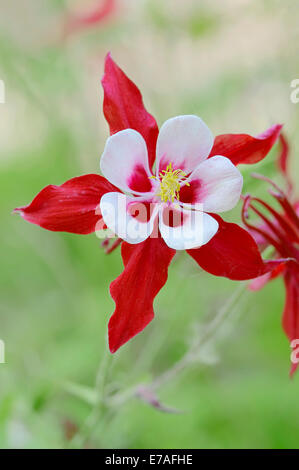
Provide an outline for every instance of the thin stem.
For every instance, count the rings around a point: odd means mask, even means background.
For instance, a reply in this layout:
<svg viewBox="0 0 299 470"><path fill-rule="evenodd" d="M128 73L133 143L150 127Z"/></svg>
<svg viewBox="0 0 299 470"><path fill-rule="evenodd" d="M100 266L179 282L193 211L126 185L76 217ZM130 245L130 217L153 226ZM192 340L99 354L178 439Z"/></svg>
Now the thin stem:
<svg viewBox="0 0 299 470"><path fill-rule="evenodd" d="M167 382L171 380L175 377L186 368L189 364L193 362L194 357L198 354L200 348L206 343L208 343L215 334L215 332L224 321L230 313L234 305L241 297L245 291L246 284L244 283L239 286L226 304L223 308L219 310L218 314L214 317L213 321L206 326L205 330L201 336L196 342L175 365L162 374L156 378L150 386L151 389L155 390L159 388Z"/></svg>
<svg viewBox="0 0 299 470"><path fill-rule="evenodd" d="M214 318L212 322L207 325L204 332L200 337L174 366L167 370L155 379L152 383L147 386L150 390L154 391L177 376L191 364L198 353L201 346L210 341L215 336L215 332L218 333L218 329L231 312L236 303L246 291L246 283L242 283L234 292L234 293L229 300ZM139 384L129 388L123 392L116 394L108 399L108 404L111 406L118 407L128 400L137 396L140 389L140 384Z"/></svg>
<svg viewBox="0 0 299 470"><path fill-rule="evenodd" d="M115 394L109 397L106 396L106 387L110 366L112 356L107 352L101 363L97 374L96 383L96 389L98 392L98 400L89 416L79 432L75 435L69 445L79 447L84 446L92 434L100 418L102 419L114 416L117 409L132 398L139 397L140 389L142 384L135 385L121 392ZM203 332L198 339L186 352L181 359L170 368L154 379L152 383L145 387L153 393L163 385L178 377L178 375L188 368L194 361L199 352L201 347L206 344L217 335L221 326L235 308L238 301L246 291L247 283L241 283L225 305L219 311L211 322L207 324ZM107 409L107 413L103 412Z"/></svg>
<svg viewBox="0 0 299 470"><path fill-rule="evenodd" d="M113 357L109 352L105 343L105 348L104 355L101 361L96 375L95 388L97 397L96 402L90 414L83 425L73 437L69 444L69 447L78 447L80 448L84 446L92 433L94 428L99 420L101 415L105 409L106 387L108 379L111 364Z"/></svg>

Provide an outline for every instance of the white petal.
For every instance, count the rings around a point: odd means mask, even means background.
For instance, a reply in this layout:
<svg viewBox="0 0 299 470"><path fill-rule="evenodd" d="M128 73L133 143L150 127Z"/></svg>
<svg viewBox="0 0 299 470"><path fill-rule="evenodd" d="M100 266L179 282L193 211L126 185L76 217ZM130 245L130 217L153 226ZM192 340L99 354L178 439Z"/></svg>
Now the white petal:
<svg viewBox="0 0 299 470"><path fill-rule="evenodd" d="M113 184L124 191L140 193L149 191L153 180L149 180L151 173L149 169L147 148L144 139L139 133L132 129L126 129L109 137L106 143L105 148L100 163L101 170L104 176ZM143 191L134 190L134 178L141 177L150 188Z"/></svg>
<svg viewBox="0 0 299 470"><path fill-rule="evenodd" d="M159 227L161 235L168 246L176 250L180 250L197 248L209 242L213 236L217 233L219 225L217 221L211 216L200 211L196 211L177 209L176 212L177 216L176 219L176 223L172 223L172 227L169 226L167 220L167 208L165 207L160 207L159 214ZM183 220L181 224L181 215Z"/></svg>
<svg viewBox="0 0 299 470"><path fill-rule="evenodd" d="M131 244L137 244L147 239L152 234L155 219L157 215L158 207L157 203L149 221L147 221L147 207L143 204L145 199L132 197L116 192L110 192L103 195L100 202L100 208L103 219L108 228L114 232L119 237ZM136 209L139 213L138 218L132 216L130 212L130 205L133 210L132 212L137 215Z"/></svg>
<svg viewBox="0 0 299 470"><path fill-rule="evenodd" d="M198 188L196 198L196 203L202 204L201 209L207 212L215 212L215 213L228 211L235 207L239 200L241 195L243 184L243 178L240 172L228 158L217 155L201 163L191 175L190 180L191 186L194 181L199 180Z"/></svg>
<svg viewBox="0 0 299 470"><path fill-rule="evenodd" d="M236 167L228 158L221 156L214 156L201 163L195 171L190 176L189 183L197 188L194 194L194 198L191 204L201 204L200 209L206 212L212 212L217 213L231 210L239 201L243 185L243 177Z"/></svg>
<svg viewBox="0 0 299 470"><path fill-rule="evenodd" d="M213 136L210 130L204 122L199 117L192 115L186 115L172 118L168 120L162 125L157 142L157 169L162 170L171 162L173 167L189 173L195 169L197 165L208 157L213 144Z"/></svg>

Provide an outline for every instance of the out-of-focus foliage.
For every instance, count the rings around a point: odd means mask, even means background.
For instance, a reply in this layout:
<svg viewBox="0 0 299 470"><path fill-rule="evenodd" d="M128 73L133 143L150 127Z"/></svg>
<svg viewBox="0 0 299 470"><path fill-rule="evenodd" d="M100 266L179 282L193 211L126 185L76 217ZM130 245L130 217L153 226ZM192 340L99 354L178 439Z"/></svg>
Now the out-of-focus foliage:
<svg viewBox="0 0 299 470"><path fill-rule="evenodd" d="M217 2L182 0L119 0L119 12L106 23L63 40L63 21L76 2L19 0L1 5L0 30L0 77L6 84L6 104L0 104L1 268L1 298L0 337L6 343L6 364L0 364L0 447L65 447L76 430L81 427L93 408L95 375L106 347L107 321L114 307L108 293L108 285L122 271L120 252L105 255L96 236L79 236L46 232L11 215L12 209L28 202L45 184L59 184L75 175L99 171L99 159L109 132L101 112L102 92L100 85L104 56L108 50L142 90L147 107L161 123L173 115L194 113L200 115L215 133L234 132L259 133L275 122L283 122L292 147L292 173L299 174L298 106L290 102L290 81L298 76L296 41L297 19L294 2L247 0ZM182 410L184 414L164 414L137 400L132 399L97 421L87 442L88 447L178 447L264 447L279 448L298 447L298 376L291 383L288 378L289 347L280 326L284 292L281 280L277 280L258 293L247 293L209 349L202 352L199 363L157 392L167 406ZM156 319L144 332L119 351L112 362L109 383L112 391L124 390L140 382L146 383L169 367L183 355L204 321L209 321L234 292L238 284L202 274L186 254L179 254L171 267L168 282L156 301ZM257 169L274 177L275 150ZM251 168L245 170L245 191L264 192L258 182L250 182ZM229 216L239 222L239 209Z"/></svg>

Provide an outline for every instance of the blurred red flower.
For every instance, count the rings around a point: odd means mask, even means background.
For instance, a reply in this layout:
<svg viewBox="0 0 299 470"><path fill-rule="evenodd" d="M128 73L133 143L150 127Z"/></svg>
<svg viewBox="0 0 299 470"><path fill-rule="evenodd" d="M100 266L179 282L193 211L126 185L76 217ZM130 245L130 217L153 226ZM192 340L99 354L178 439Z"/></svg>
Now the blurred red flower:
<svg viewBox="0 0 299 470"><path fill-rule="evenodd" d="M64 28L64 34L67 36L75 32L86 28L95 27L100 24L105 22L116 12L117 8L117 0L96 0L94 6L88 10L80 14L78 13L70 13L67 17L65 21Z"/></svg>
<svg viewBox="0 0 299 470"><path fill-rule="evenodd" d="M271 180L257 175L253 175L269 183L272 187L270 193L278 203L280 210L278 210L259 198L252 197L248 195L244 198L243 213L243 220L247 227L253 235L262 251L272 246L274 250L273 258L276 259L282 257L287 259L280 264L271 272L267 273L253 281L250 285L250 289L254 290L258 290L265 286L271 280L279 276L283 276L286 292L286 297L282 320L283 329L291 343L295 340L299 338L299 201L295 196L293 183L288 170L289 156L289 146L284 136L280 135L281 151L277 163L286 183L286 193L281 189ZM261 223L257 225L249 224L249 210L251 210L260 218ZM299 358L297 363L293 361L290 373L293 374L298 366ZM294 352L296 346L295 341L292 346Z"/></svg>

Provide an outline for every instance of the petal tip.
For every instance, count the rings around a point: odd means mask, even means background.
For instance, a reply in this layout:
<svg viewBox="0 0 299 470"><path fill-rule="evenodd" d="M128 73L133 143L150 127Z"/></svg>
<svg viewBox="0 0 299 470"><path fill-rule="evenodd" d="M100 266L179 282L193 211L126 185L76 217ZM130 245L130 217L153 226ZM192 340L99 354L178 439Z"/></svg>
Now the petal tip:
<svg viewBox="0 0 299 470"><path fill-rule="evenodd" d="M127 342L116 338L111 329L110 325L108 323L108 342L109 350L111 354L115 354L119 349L120 347L126 343ZM112 317L111 317L109 321L110 324L110 321Z"/></svg>
<svg viewBox="0 0 299 470"><path fill-rule="evenodd" d="M104 73L101 79L101 83L103 86L106 79L106 75L108 72L109 63L110 64L115 64L115 63L112 57L111 51L108 51L105 57L104 62Z"/></svg>
<svg viewBox="0 0 299 470"><path fill-rule="evenodd" d="M276 128L277 137L279 137L279 136L284 125L285 124L279 124L281 123L274 125L274 128Z"/></svg>
<svg viewBox="0 0 299 470"><path fill-rule="evenodd" d="M120 347L112 346L109 342L109 350L111 354L115 354L116 352L119 348Z"/></svg>
<svg viewBox="0 0 299 470"><path fill-rule="evenodd" d="M105 69L109 62L115 63L114 62L114 60L113 60L111 51L108 51L105 57Z"/></svg>
<svg viewBox="0 0 299 470"><path fill-rule="evenodd" d="M19 208L15 208L11 211L11 215L17 215L15 214L22 216L23 214L24 207L17 207Z"/></svg>
<svg viewBox="0 0 299 470"><path fill-rule="evenodd" d="M298 365L298 363L292 363L289 373L289 377L292 381L294 379L294 375L297 369Z"/></svg>

